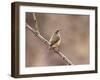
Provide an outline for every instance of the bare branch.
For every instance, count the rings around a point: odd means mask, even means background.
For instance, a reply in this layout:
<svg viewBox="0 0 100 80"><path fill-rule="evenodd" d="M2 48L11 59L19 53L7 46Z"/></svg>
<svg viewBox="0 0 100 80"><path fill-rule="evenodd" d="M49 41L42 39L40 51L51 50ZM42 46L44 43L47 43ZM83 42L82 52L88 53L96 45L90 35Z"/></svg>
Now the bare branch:
<svg viewBox="0 0 100 80"><path fill-rule="evenodd" d="M39 31L38 22L36 16L36 14L34 13L32 13L35 24L35 29L38 33Z"/></svg>
<svg viewBox="0 0 100 80"><path fill-rule="evenodd" d="M36 36L44 43L49 46L50 46L50 42L44 38L44 37L39 34L41 33L39 33L32 28L31 29L31 25L30 27L27 23L26 26L35 36ZM67 65L73 65L73 63L61 52L55 49L52 49L55 53L59 54L60 57L65 61Z"/></svg>
<svg viewBox="0 0 100 80"><path fill-rule="evenodd" d="M36 36L44 43L47 45L50 45L50 42L40 35L40 33L39 33L32 28L31 27L30 25L26 24L26 27Z"/></svg>
<svg viewBox="0 0 100 80"><path fill-rule="evenodd" d="M55 53L57 53L61 58L62 56L62 59L67 63L65 64L72 65L74 64L61 52L55 49L53 49Z"/></svg>

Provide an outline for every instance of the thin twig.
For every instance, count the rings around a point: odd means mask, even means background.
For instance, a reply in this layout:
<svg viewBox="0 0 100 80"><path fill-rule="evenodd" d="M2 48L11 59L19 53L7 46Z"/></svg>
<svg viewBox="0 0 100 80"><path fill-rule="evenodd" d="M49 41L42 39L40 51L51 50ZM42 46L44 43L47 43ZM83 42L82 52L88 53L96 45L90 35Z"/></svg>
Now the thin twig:
<svg viewBox="0 0 100 80"><path fill-rule="evenodd" d="M44 38L44 37L39 34L41 33L39 33L33 29L30 25L26 24L26 27L36 36L44 43L49 46L50 46L50 42ZM62 52L55 50L57 49L52 49L55 53L59 54L60 57L65 61L67 65L73 65L73 64Z"/></svg>
<svg viewBox="0 0 100 80"><path fill-rule="evenodd" d="M39 32L38 23L36 16L36 14L34 13L32 13L35 24L35 29L38 33Z"/></svg>

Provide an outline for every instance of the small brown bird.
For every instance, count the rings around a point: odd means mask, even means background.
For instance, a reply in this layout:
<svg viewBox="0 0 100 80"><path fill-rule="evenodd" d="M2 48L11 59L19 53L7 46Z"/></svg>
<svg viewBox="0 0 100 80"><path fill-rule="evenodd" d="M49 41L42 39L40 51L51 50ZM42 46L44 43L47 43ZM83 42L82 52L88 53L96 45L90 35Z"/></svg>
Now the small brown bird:
<svg viewBox="0 0 100 80"><path fill-rule="evenodd" d="M61 41L60 33L58 33L62 30L56 30L56 31L51 37L49 41L51 43L50 46L52 48L57 48L57 50L60 45Z"/></svg>

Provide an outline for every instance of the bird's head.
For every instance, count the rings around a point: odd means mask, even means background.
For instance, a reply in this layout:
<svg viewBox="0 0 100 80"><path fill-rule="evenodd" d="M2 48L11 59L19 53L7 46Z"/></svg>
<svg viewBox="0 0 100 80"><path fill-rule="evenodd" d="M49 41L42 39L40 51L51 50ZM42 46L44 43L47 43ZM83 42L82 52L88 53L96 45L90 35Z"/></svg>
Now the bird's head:
<svg viewBox="0 0 100 80"><path fill-rule="evenodd" d="M56 34L60 32L61 30L62 29L57 29L59 30L56 30L55 34L56 32Z"/></svg>

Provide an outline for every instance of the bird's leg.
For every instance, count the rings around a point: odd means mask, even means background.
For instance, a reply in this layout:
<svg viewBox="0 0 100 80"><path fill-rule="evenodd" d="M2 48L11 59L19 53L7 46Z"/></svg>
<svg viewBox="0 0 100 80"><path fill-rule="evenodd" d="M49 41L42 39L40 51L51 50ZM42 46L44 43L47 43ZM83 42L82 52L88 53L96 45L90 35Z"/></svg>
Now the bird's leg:
<svg viewBox="0 0 100 80"><path fill-rule="evenodd" d="M54 50L59 51L60 51L59 48L60 47L53 47Z"/></svg>
<svg viewBox="0 0 100 80"><path fill-rule="evenodd" d="M57 48L58 51L61 51L58 49L60 49L59 45Z"/></svg>
<svg viewBox="0 0 100 80"><path fill-rule="evenodd" d="M60 46L59 47L58 45L57 50L60 51Z"/></svg>

